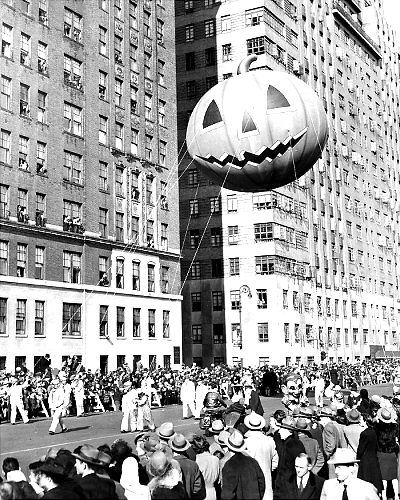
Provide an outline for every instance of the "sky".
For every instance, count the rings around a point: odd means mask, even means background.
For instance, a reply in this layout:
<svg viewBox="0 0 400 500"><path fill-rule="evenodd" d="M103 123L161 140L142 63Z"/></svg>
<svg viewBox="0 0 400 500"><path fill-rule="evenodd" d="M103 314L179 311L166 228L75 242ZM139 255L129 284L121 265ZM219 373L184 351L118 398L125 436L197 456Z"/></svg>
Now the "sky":
<svg viewBox="0 0 400 500"><path fill-rule="evenodd" d="M385 12L385 16L389 23L396 29L400 38L400 0L382 0L383 7Z"/></svg>

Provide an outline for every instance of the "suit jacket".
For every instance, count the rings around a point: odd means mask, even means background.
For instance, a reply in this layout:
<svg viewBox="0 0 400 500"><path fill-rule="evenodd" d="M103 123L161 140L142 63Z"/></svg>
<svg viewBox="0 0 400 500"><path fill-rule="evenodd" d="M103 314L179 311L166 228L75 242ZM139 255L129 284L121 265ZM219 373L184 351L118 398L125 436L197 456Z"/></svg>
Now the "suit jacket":
<svg viewBox="0 0 400 500"><path fill-rule="evenodd" d="M221 500L262 500L265 490L265 482L264 475L257 461L254 459L241 453L235 453L225 464L222 471L222 483Z"/></svg>
<svg viewBox="0 0 400 500"><path fill-rule="evenodd" d="M312 461L312 467L311 471L315 474L319 472L324 465L325 462L323 454L316 439L315 439L303 433L299 433L299 439L303 444L307 454L308 454Z"/></svg>
<svg viewBox="0 0 400 500"><path fill-rule="evenodd" d="M287 500L298 499L319 500L324 483L324 479L321 478L310 472L309 478L306 485L305 485L302 493L300 495L297 486L297 478L296 474L292 475L288 480L276 494L274 497L276 499L283 499Z"/></svg>
<svg viewBox="0 0 400 500"><path fill-rule="evenodd" d="M182 474L182 481L186 491L188 498L195 500L202 500L206 497L206 493L205 482L202 474L197 463L181 454L173 456L178 461L181 468Z"/></svg>
<svg viewBox="0 0 400 500"><path fill-rule="evenodd" d="M380 500L376 489L372 484L354 477L352 477L347 482L347 492L349 500ZM321 500L337 500L342 498L343 492L343 485L341 485L337 479L330 479L324 482L321 494Z"/></svg>
<svg viewBox="0 0 400 500"><path fill-rule="evenodd" d="M277 468L279 459L274 440L271 436L267 436L260 431L254 431L250 430L245 434L246 444L246 451L248 455L257 460L264 474L265 480L265 489L264 500L272 499L273 496L272 491L272 481L271 472Z"/></svg>
<svg viewBox="0 0 400 500"><path fill-rule="evenodd" d="M332 421L326 424L323 430L322 437L323 435L323 441L324 453L329 460L334 454L337 448L346 448L347 444L342 425Z"/></svg>
<svg viewBox="0 0 400 500"><path fill-rule="evenodd" d="M77 482L84 492L85 495L88 500L94 499L97 500L118 500L117 496L114 482L110 479L102 478L97 476L94 472L83 477L78 478Z"/></svg>

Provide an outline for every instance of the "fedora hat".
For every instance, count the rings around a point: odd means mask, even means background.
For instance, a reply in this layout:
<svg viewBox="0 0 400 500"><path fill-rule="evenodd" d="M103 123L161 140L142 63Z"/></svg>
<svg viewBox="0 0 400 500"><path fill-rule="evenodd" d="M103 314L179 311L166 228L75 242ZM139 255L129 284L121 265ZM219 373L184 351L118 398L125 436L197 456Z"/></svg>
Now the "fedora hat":
<svg viewBox="0 0 400 500"><path fill-rule="evenodd" d="M79 452L80 453L72 453L72 456L90 465L101 465L99 458L100 451L96 448L90 445L86 444L84 444L81 448Z"/></svg>
<svg viewBox="0 0 400 500"><path fill-rule="evenodd" d="M314 415L312 408L308 407L299 407L296 412L293 413L293 416L298 417L308 418L311 419Z"/></svg>
<svg viewBox="0 0 400 500"><path fill-rule="evenodd" d="M335 417L335 412L331 409L327 407L325 407L321 409L320 413L320 417L328 417L332 419Z"/></svg>
<svg viewBox="0 0 400 500"><path fill-rule="evenodd" d="M226 430L223 430L218 434L214 436L214 440L221 446L227 446L227 439L229 438L230 434L230 432Z"/></svg>
<svg viewBox="0 0 400 500"><path fill-rule="evenodd" d="M180 453L187 450L190 446L190 444L183 434L180 433L176 433L173 438L168 441L170 448L174 451L178 453Z"/></svg>
<svg viewBox="0 0 400 500"><path fill-rule="evenodd" d="M336 451L331 460L328 461L328 464L334 465L345 464L350 464L357 463L360 461L356 459L356 455L351 449L345 448L337 448Z"/></svg>
<svg viewBox="0 0 400 500"><path fill-rule="evenodd" d="M307 431L310 429L309 424L305 418L299 417L301 418L298 418L295 424L296 429L300 431Z"/></svg>
<svg viewBox="0 0 400 500"><path fill-rule="evenodd" d="M397 419L396 417L389 409L385 408L379 408L376 415L376 420L381 422L384 423L397 423Z"/></svg>
<svg viewBox="0 0 400 500"><path fill-rule="evenodd" d="M277 422L277 426L281 428L287 429L292 431L297 430L295 426L295 423L292 417L286 417L280 422L281 423Z"/></svg>
<svg viewBox="0 0 400 500"><path fill-rule="evenodd" d="M174 426L172 422L163 422L157 430L156 428L156 434L162 439L166 441L170 440L175 435Z"/></svg>
<svg viewBox="0 0 400 500"><path fill-rule="evenodd" d="M245 417L244 422L244 423L249 430L260 430L264 428L266 424L264 417L260 415L253 411L250 414Z"/></svg>
<svg viewBox="0 0 400 500"><path fill-rule="evenodd" d="M211 429L209 429L209 432L213 434L219 434L223 429L224 431L224 425L222 421L223 420L218 419L216 421L215 419L212 423Z"/></svg>
<svg viewBox="0 0 400 500"><path fill-rule="evenodd" d="M242 433L235 429L229 436L226 441L226 445L231 451L238 452L243 451L245 448L245 442Z"/></svg>
<svg viewBox="0 0 400 500"><path fill-rule="evenodd" d="M359 411L357 409L353 408L353 409L346 413L346 417L349 423L359 423L361 419L361 415Z"/></svg>
<svg viewBox="0 0 400 500"><path fill-rule="evenodd" d="M102 467L107 468L110 466L112 459L112 458L109 454L102 451L99 451L98 459L99 463Z"/></svg>
<svg viewBox="0 0 400 500"><path fill-rule="evenodd" d="M47 458L36 470L45 473L43 474L48 474L51 476L63 477L66 476L65 467L61 464L63 463L58 462L56 458Z"/></svg>

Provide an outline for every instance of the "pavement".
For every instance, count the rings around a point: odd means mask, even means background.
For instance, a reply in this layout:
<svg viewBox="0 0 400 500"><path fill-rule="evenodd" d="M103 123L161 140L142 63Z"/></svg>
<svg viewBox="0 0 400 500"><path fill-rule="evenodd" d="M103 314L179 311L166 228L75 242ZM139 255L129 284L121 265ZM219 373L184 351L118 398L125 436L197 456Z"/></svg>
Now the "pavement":
<svg viewBox="0 0 400 500"><path fill-rule="evenodd" d="M69 430L65 433L58 433L52 436L47 433L50 425L50 419L44 418L34 420L27 424L20 422L14 425L8 423L0 425L0 463L7 456L14 456L19 460L21 468L26 474L28 464L37 460L46 453L47 449L53 446L59 448L64 447L72 450L81 444L87 443L96 446L107 443L111 445L114 440L121 438L133 445L134 438L137 433L121 434L119 429L122 417L122 412L109 412L82 417L70 417L63 419ZM185 434L190 432L203 433L194 419L182 420L182 408L179 404L161 408L152 409L153 417L157 427L163 422L172 421L177 431ZM273 398L261 397L265 416L270 416L277 408L282 408L281 397ZM392 383L372 386L366 386L370 395L375 394L392 394ZM315 398L310 398L313 405Z"/></svg>

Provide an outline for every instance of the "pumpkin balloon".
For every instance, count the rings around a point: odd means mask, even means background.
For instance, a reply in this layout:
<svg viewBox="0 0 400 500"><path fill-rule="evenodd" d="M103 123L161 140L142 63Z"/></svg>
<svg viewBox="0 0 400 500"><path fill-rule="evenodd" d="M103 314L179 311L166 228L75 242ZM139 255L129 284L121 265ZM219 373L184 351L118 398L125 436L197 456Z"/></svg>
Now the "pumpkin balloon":
<svg viewBox="0 0 400 500"><path fill-rule="evenodd" d="M327 140L328 133L327 118L321 102L312 88L296 77L287 73L265 70L249 71L250 64L258 58L254 54L246 58L240 63L237 76L219 83L208 91L198 102L191 115L188 125L186 139L189 154L200 166L205 173L219 184L231 190L254 192L270 190L288 184L306 173L320 157Z"/></svg>

